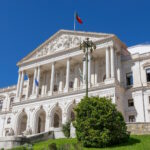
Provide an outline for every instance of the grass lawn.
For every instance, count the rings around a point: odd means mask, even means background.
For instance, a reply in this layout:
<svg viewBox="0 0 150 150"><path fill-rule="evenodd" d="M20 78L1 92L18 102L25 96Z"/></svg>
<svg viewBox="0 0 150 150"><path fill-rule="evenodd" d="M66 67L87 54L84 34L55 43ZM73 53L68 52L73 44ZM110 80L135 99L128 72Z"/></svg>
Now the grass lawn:
<svg viewBox="0 0 150 150"><path fill-rule="evenodd" d="M83 148L83 150L150 150L150 135L142 135L134 136L136 135L132 136L131 136L128 142L114 147L104 148ZM37 143L35 143L33 147L34 149L35 150L40 150L44 148L47 148L50 143L56 143L58 147L59 146L62 145L66 143L77 143L77 140L75 139L63 139L51 140L52 139L45 141Z"/></svg>

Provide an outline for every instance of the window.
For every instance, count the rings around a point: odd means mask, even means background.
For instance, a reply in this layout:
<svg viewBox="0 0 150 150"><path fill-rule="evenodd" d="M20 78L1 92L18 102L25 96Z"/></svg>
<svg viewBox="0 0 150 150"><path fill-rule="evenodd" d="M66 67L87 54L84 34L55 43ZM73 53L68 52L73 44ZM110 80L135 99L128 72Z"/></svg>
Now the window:
<svg viewBox="0 0 150 150"><path fill-rule="evenodd" d="M69 83L69 88L73 88L73 82L71 80Z"/></svg>
<svg viewBox="0 0 150 150"><path fill-rule="evenodd" d="M10 124L11 123L11 119L10 116L7 120L7 124Z"/></svg>
<svg viewBox="0 0 150 150"><path fill-rule="evenodd" d="M0 112L2 110L3 104L3 100L0 100Z"/></svg>
<svg viewBox="0 0 150 150"><path fill-rule="evenodd" d="M127 86L129 86L133 85L133 77L132 73L127 73L126 76Z"/></svg>
<svg viewBox="0 0 150 150"><path fill-rule="evenodd" d="M129 122L135 122L135 116L134 115L130 115L129 118Z"/></svg>
<svg viewBox="0 0 150 150"><path fill-rule="evenodd" d="M20 98L25 99L25 95L21 95L23 96Z"/></svg>
<svg viewBox="0 0 150 150"><path fill-rule="evenodd" d="M146 72L147 82L150 82L150 68L145 70L147 71Z"/></svg>
<svg viewBox="0 0 150 150"><path fill-rule="evenodd" d="M133 99L129 99L128 102L128 107L133 107L134 106L134 102Z"/></svg>
<svg viewBox="0 0 150 150"><path fill-rule="evenodd" d="M14 101L14 97L11 97L10 100L10 106L11 108Z"/></svg>
<svg viewBox="0 0 150 150"><path fill-rule="evenodd" d="M106 77L106 75L104 75L103 78L103 83L105 81Z"/></svg>
<svg viewBox="0 0 150 150"><path fill-rule="evenodd" d="M54 85L54 92L58 91L58 89L57 85Z"/></svg>

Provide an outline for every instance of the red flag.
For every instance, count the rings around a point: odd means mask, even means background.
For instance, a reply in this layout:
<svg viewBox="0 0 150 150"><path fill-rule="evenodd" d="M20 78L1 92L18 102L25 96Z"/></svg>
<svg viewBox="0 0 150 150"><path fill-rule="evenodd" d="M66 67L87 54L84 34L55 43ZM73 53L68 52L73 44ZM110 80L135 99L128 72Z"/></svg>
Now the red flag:
<svg viewBox="0 0 150 150"><path fill-rule="evenodd" d="M79 17L77 13L76 14L76 21L77 19L78 23L83 24L83 22L80 17Z"/></svg>

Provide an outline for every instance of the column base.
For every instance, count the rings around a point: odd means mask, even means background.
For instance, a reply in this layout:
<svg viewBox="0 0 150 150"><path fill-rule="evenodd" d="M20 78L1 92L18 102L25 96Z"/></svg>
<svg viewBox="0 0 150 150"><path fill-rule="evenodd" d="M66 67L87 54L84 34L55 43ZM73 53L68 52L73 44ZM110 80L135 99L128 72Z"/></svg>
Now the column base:
<svg viewBox="0 0 150 150"><path fill-rule="evenodd" d="M15 102L20 102L20 98L19 97L15 99Z"/></svg>
<svg viewBox="0 0 150 150"><path fill-rule="evenodd" d="M64 93L67 93L69 90L69 88L64 88Z"/></svg>
<svg viewBox="0 0 150 150"><path fill-rule="evenodd" d="M49 91L48 94L48 96L52 96L53 92L51 91Z"/></svg>
<svg viewBox="0 0 150 150"><path fill-rule="evenodd" d="M37 98L36 95L31 95L30 98L33 99Z"/></svg>
<svg viewBox="0 0 150 150"><path fill-rule="evenodd" d="M106 78L104 82L106 83L104 84L111 84L115 83L115 78L108 78L107 79Z"/></svg>

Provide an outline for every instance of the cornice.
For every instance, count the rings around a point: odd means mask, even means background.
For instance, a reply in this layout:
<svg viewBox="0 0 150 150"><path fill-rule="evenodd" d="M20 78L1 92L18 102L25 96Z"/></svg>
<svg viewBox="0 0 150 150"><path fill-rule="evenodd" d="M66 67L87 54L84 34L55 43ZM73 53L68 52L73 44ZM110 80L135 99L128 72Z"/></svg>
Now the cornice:
<svg viewBox="0 0 150 150"><path fill-rule="evenodd" d="M1 88L0 91L0 93L9 92L15 90L16 90L16 85L12 85L14 86L9 86L5 88Z"/></svg>
<svg viewBox="0 0 150 150"><path fill-rule="evenodd" d="M150 89L150 84L148 82L147 86L133 87L129 89L126 89L126 92L135 92L140 90L144 90L145 91Z"/></svg>
<svg viewBox="0 0 150 150"><path fill-rule="evenodd" d="M85 89L81 89L83 90L73 91L72 91L68 93L64 93L50 96L41 97L33 99L31 99L24 101L18 102L13 104L13 106L16 106L25 104L29 104L37 102L39 102L52 99L57 98L61 98L63 99L64 97L73 95L77 94L81 94L85 93ZM106 85L95 87L93 87L89 89L89 92L92 92L98 90L102 90L102 89L104 90L110 88L116 87L116 84L108 84L110 85Z"/></svg>
<svg viewBox="0 0 150 150"><path fill-rule="evenodd" d="M30 53L19 62L18 64L22 61L26 59L24 58L27 58L31 56L31 55L35 53L35 51L37 51L42 48L47 44L59 36L63 34L73 35L84 36L89 36L98 38L103 37L110 36L114 36L114 34L99 33L91 32L84 32L78 31L64 30L60 30L57 32L49 38L39 46L36 48Z"/></svg>
<svg viewBox="0 0 150 150"><path fill-rule="evenodd" d="M18 63L17 65L20 67L26 65L30 64L31 63L36 63L45 59L50 59L54 58L58 56L63 56L61 55L72 53L72 52L81 51L79 46L76 47L68 49L65 49L55 53L47 55L37 58L33 59ZM113 37L111 36L107 37L107 38L96 41L94 43L97 45L105 43L112 41L113 41Z"/></svg>

